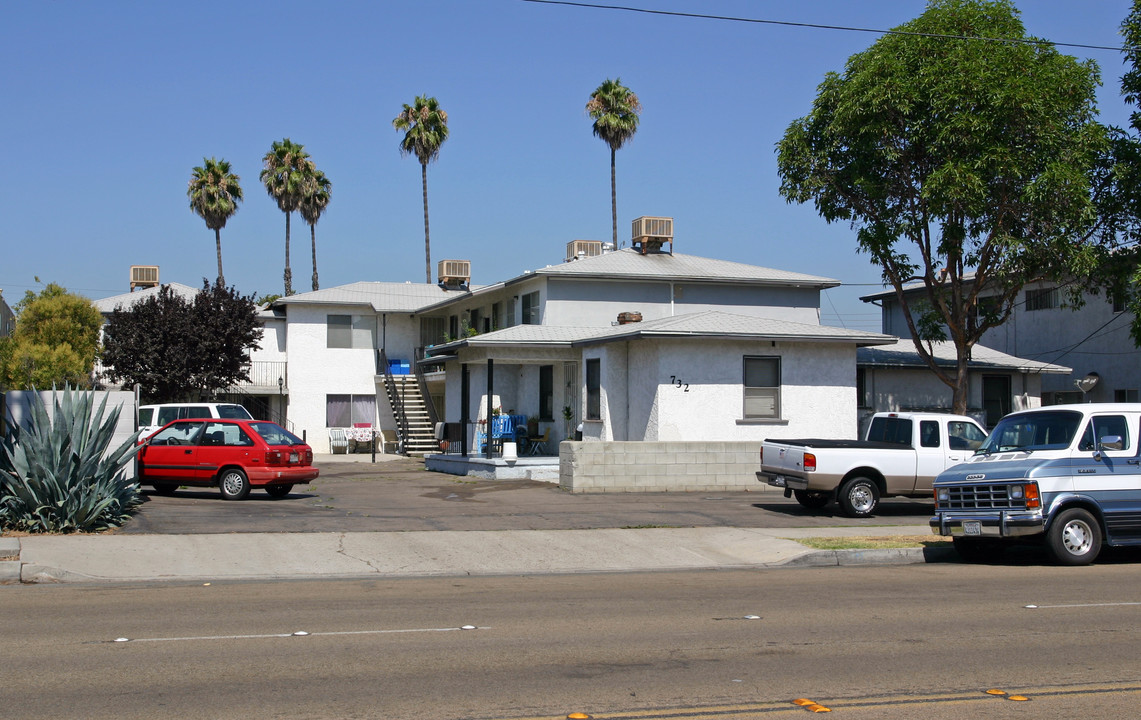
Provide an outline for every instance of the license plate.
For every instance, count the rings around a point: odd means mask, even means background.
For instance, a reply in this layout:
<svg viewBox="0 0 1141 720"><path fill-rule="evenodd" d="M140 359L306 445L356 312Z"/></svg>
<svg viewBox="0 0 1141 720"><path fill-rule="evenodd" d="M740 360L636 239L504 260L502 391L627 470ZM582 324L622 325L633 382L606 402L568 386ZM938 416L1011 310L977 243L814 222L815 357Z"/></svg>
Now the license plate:
<svg viewBox="0 0 1141 720"><path fill-rule="evenodd" d="M963 524L963 534L970 536L979 536L982 534L981 527L981 523L978 521L965 521Z"/></svg>
<svg viewBox="0 0 1141 720"><path fill-rule="evenodd" d="M289 462L291 463L295 463L299 462L299 454L297 453L291 453L290 456Z"/></svg>
<svg viewBox="0 0 1141 720"><path fill-rule="evenodd" d="M772 481L772 485L782 487L786 486L786 479L782 476L773 476Z"/></svg>

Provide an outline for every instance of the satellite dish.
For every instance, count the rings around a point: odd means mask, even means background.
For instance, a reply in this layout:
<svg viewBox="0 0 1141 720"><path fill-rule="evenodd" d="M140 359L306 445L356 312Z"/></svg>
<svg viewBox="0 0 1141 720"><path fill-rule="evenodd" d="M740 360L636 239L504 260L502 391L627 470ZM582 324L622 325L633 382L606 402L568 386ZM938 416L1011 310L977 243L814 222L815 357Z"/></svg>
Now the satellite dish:
<svg viewBox="0 0 1141 720"><path fill-rule="evenodd" d="M1097 372L1090 372L1084 377L1074 381L1075 386L1084 393L1087 393L1091 390L1098 384L1100 377Z"/></svg>

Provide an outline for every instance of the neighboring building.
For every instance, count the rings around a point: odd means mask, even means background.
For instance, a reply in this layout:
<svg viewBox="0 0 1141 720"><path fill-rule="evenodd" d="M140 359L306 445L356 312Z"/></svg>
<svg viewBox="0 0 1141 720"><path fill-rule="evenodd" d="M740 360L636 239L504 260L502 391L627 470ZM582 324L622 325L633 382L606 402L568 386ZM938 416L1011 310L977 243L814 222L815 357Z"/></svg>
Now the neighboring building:
<svg viewBox="0 0 1141 720"><path fill-rule="evenodd" d="M860 411L860 433L864 431L872 415L877 412L920 411L949 412L952 407L952 390L935 375L919 355L910 339L902 339L894 344L860 348L857 352L857 389ZM1021 359L977 344L968 365L968 412L987 427L993 427L1001 417L1013 411L1037 407L1044 378L1070 374L1070 367ZM952 342L931 343L931 349L939 366L954 371L956 354Z"/></svg>
<svg viewBox="0 0 1141 720"><path fill-rule="evenodd" d="M1010 383L997 378L991 380L984 399L972 409L985 410L989 425L998 409L1019 409L1019 389L1039 385L1038 397L1044 405L1073 402L1137 401L1141 384L1141 351L1135 346L1128 332L1134 317L1119 299L1086 293L1083 305L1077 308L1066 307L1067 289L1052 283L1036 282L1026 286L1007 321L984 334L976 350L981 346L1023 360L1027 377L1020 381L1011 376ZM861 298L882 307L882 331L907 339L910 335L902 309L892 290ZM924 291L922 285L917 284L904 289L909 295L917 297ZM1007 385L1010 389L1011 402L1003 404ZM1035 395L1031 389L1029 398L1033 404Z"/></svg>
<svg viewBox="0 0 1141 720"><path fill-rule="evenodd" d="M0 290L0 337L5 337L9 335L14 331L15 325L15 316L13 311L8 305L2 295L2 290Z"/></svg>
<svg viewBox="0 0 1141 720"><path fill-rule="evenodd" d="M216 400L243 404L256 417L287 423L287 402L289 378L287 368L285 346L285 320L283 312L266 308L259 311L258 318L264 329L258 347L250 351L250 380L231 387L229 391L218 396ZM106 323L115 309L128 309L135 304L147 300L160 292L160 285L151 285L143 289L93 301L95 306L103 315ZM175 282L162 283L188 302L192 302L201 289ZM106 380L106 370L98 361L93 372L96 387L121 388ZM132 281L139 273L139 266L132 267Z"/></svg>

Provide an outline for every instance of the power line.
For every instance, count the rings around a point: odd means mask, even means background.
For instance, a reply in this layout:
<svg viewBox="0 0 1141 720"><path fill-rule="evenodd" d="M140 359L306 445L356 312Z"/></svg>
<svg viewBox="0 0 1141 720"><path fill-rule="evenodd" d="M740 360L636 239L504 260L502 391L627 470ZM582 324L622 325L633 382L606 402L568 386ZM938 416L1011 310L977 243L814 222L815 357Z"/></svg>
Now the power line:
<svg viewBox="0 0 1141 720"><path fill-rule="evenodd" d="M559 5L593 9L622 11L656 15L782 26L870 33L885 35L895 35L955 40L974 40L1010 44L1046 44L1058 47L1064 47L1115 51L1120 52L1127 49L1122 47L1058 42L1043 40L992 38L975 36L923 33L834 25L773 20L649 9L625 6L578 2L567 0L521 0L525 2L553 5Z"/></svg>

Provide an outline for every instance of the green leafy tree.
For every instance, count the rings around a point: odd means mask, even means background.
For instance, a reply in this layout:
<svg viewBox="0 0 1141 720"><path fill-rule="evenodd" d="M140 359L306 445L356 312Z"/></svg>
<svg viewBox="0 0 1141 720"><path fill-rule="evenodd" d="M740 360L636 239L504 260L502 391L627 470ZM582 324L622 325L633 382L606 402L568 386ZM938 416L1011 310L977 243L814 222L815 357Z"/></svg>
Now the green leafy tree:
<svg viewBox="0 0 1141 720"><path fill-rule="evenodd" d="M392 122L394 128L405 133L400 145L401 155L415 155L422 166L422 189L424 214L426 283L432 283L427 180L427 164L437 159L441 146L448 138L449 134L447 113L440 108L436 98L421 95L416 97L412 105L404 104L401 112Z"/></svg>
<svg viewBox="0 0 1141 720"><path fill-rule="evenodd" d="M1059 53L1049 44L1027 37L1016 9L1006 0L933 0L921 16L901 27L849 59L843 73L827 73L809 115L793 122L777 146L782 195L790 202L812 202L827 222L848 221L856 231L858 248L882 269L885 284L894 288L919 356L952 391L954 412L967 410L967 366L972 349L986 330L1006 321L1025 283L1038 278L1086 274L1096 259L1094 243L1088 242L1095 214L1090 185L1096 161L1105 146L1105 130L1094 121L1098 66ZM957 353L955 370L940 368L922 341L923 334L902 287L917 282L923 285L924 314L933 312L944 325ZM980 311L980 293L987 296L985 313Z"/></svg>
<svg viewBox="0 0 1141 720"><path fill-rule="evenodd" d="M592 128L594 135L607 143L610 149L613 242L616 249L618 245L616 193L616 151L633 138L638 128L642 107L638 98L630 89L622 85L620 77L613 80L607 79L592 93L585 110L594 121Z"/></svg>
<svg viewBox="0 0 1141 720"><path fill-rule="evenodd" d="M316 292L319 288L315 234L315 226L326 209L331 199L331 183L325 174L318 170L314 170L311 181L299 206L299 211L302 217L310 227L311 237L312 265L313 269L312 280L312 290Z"/></svg>
<svg viewBox="0 0 1141 720"><path fill-rule="evenodd" d="M232 172L230 163L224 160L217 160L213 157L208 159L204 158L203 165L193 168L187 192L191 210L204 220L207 227L215 233L218 270L217 282L224 285L220 230L225 227L226 223L238 210L238 205L243 199L239 176Z"/></svg>
<svg viewBox="0 0 1141 720"><path fill-rule="evenodd" d="M1141 110L1137 110L1141 102L1141 0L1134 0L1131 11L1120 26L1125 40L1125 61L1128 67L1121 80L1121 90L1127 104L1133 106L1128 129L1111 128L1109 148L1102 164L1097 168L1101 192L1097 194L1103 244L1106 251L1098 274L1094 276L1089 288L1096 293L1101 288L1118 297L1125 298L1132 315L1131 335L1135 344L1141 347Z"/></svg>
<svg viewBox="0 0 1141 720"><path fill-rule="evenodd" d="M309 155L300 144L293 143L288 137L281 141L272 143L271 149L263 158L263 169L260 174L260 179L270 197L275 200L280 210L285 213L286 229L284 283L284 291L287 296L293 294L290 261L290 223L291 213L297 210L311 181L314 167Z"/></svg>
<svg viewBox="0 0 1141 720"><path fill-rule="evenodd" d="M202 290L190 301L172 292L165 284L155 295L126 309L118 308L112 313L104 332L104 361L110 381L140 386L140 392L148 401L161 402L188 400L213 395L238 382L248 379L248 352L257 347L262 331L253 300L219 284L204 281Z"/></svg>
<svg viewBox="0 0 1141 720"><path fill-rule="evenodd" d="M97 354L102 316L89 299L68 292L58 284L50 283L37 295L29 291L14 309L18 314L14 330L10 336L0 339L0 387L15 389L47 388L69 384L76 387L87 387Z"/></svg>

